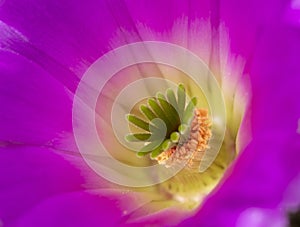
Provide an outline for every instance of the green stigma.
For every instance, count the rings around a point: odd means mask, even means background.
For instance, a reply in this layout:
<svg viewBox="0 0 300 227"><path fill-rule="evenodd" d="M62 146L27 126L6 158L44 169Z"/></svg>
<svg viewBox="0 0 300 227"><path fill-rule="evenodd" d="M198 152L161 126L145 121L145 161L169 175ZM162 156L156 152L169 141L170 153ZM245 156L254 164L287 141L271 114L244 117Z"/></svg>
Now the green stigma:
<svg viewBox="0 0 300 227"><path fill-rule="evenodd" d="M128 142L144 142L144 146L137 152L137 156L141 157L150 154L151 159L154 159L163 152L179 145L177 144L183 143L188 137L190 122L194 115L195 107L197 103L197 98L193 97L188 102L185 88L183 84L179 84L177 88L177 94L170 88L165 91L165 94L159 92L153 97L147 99L147 104L141 105L139 109L140 113L144 116L144 119L132 114L128 114L127 117L128 122L141 130L141 132L128 134L125 138Z"/></svg>

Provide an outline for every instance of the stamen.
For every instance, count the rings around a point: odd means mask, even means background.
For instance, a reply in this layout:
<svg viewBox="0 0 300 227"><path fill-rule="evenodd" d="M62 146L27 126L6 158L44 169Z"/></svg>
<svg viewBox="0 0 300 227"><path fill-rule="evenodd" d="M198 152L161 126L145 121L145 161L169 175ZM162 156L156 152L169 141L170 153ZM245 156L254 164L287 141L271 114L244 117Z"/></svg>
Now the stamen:
<svg viewBox="0 0 300 227"><path fill-rule="evenodd" d="M183 162L187 162L187 167L192 170L198 170L201 161L203 157L205 151L209 148L208 143L211 136L211 122L209 118L208 111L204 109L195 109L193 118L190 124L190 130L188 138L184 141L176 146L164 151L159 155L155 158L159 164L163 164L167 167L170 167L178 163L182 164Z"/></svg>

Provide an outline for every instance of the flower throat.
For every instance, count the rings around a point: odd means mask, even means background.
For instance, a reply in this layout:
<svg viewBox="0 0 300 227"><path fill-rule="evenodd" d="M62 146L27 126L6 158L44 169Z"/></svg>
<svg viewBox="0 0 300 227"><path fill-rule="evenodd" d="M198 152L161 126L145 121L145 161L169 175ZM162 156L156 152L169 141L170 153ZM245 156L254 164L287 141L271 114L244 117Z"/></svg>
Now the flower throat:
<svg viewBox="0 0 300 227"><path fill-rule="evenodd" d="M131 114L127 114L127 121L139 131L126 135L126 140L133 143L138 142L142 142L143 146L136 153L138 157L147 157L151 160L165 166L167 168L171 168L174 166L179 165L183 168L171 178L159 185L160 192L184 204L189 209L193 209L199 206L202 200L217 184L222 177L228 165L233 159L227 154L225 146L222 146L219 153L214 161L205 172L200 172L199 167L202 161L205 161L204 154L210 150L209 143L212 136L211 128L212 122L206 109L197 107L197 96L188 100L185 89L184 84L179 84L176 92L169 88L164 94L159 93L154 97L147 99L147 103L140 105L139 109L141 117Z"/></svg>
<svg viewBox="0 0 300 227"><path fill-rule="evenodd" d="M185 163L191 169L195 169L199 168L200 162L206 149L208 148L208 142L211 136L211 122L209 119L208 110L196 108L198 98L194 97L187 103L187 97L184 86L180 84L177 89L177 98L173 90L168 89L165 94L159 93L154 97L147 99L147 105L140 105L140 111L145 118L143 119L131 114L127 116L128 121L137 128L144 130L141 132L128 134L125 139L130 142L143 142L144 146L136 153L140 157L149 155L152 160L156 160L160 164L165 165L166 168L179 164Z"/></svg>

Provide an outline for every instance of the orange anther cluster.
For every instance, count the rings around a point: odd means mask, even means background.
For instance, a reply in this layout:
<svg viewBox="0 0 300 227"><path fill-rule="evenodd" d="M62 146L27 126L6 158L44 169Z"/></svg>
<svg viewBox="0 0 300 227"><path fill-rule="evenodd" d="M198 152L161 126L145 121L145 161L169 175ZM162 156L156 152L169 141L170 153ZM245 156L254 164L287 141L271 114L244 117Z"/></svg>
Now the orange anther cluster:
<svg viewBox="0 0 300 227"><path fill-rule="evenodd" d="M203 157L205 151L209 148L208 143L211 136L211 122L209 118L208 111L204 109L195 109L194 116L190 124L190 131L189 138L182 145L173 147L168 150L161 153L156 159L159 164L163 164L167 167L169 167L176 163L187 162L187 167L194 169L198 169L200 162Z"/></svg>
<svg viewBox="0 0 300 227"><path fill-rule="evenodd" d="M168 150L163 152L158 156L156 157L156 161L157 160L159 164L165 164L165 163L173 154L174 152L175 154L176 148L177 147L173 147Z"/></svg>
<svg viewBox="0 0 300 227"><path fill-rule="evenodd" d="M192 153L192 156L188 164L189 167L193 168L198 167L203 156L205 151L209 148L208 143L208 142L211 137L211 122L209 118L208 111L204 109L196 109L195 112L195 117L199 126L198 128L198 132L194 133L197 134L197 140L198 142L196 150Z"/></svg>

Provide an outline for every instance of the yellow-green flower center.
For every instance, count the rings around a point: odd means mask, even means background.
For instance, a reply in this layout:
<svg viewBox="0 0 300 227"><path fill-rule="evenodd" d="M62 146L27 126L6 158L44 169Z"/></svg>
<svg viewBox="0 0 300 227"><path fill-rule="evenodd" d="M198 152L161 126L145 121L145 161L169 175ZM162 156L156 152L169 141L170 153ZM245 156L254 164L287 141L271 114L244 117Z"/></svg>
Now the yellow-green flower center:
<svg viewBox="0 0 300 227"><path fill-rule="evenodd" d="M128 123L143 131L131 133L126 136L126 140L133 143L143 141L144 145L137 153L138 157L148 156L152 160L159 163L167 168L171 168L177 165L183 165L182 170L170 179L160 184L159 187L161 192L178 200L184 201L189 208L197 206L203 197L212 190L218 182L230 161L224 152L219 154L211 166L204 172L199 171L200 163L203 161L204 153L209 151L208 143L212 135L211 130L212 123L210 119L208 110L197 107L197 97L194 97L188 101L186 92L183 84L180 84L177 89L177 96L173 90L169 89L164 93L159 93L154 97L148 98L147 103L140 106L141 117L131 114L127 116Z"/></svg>

